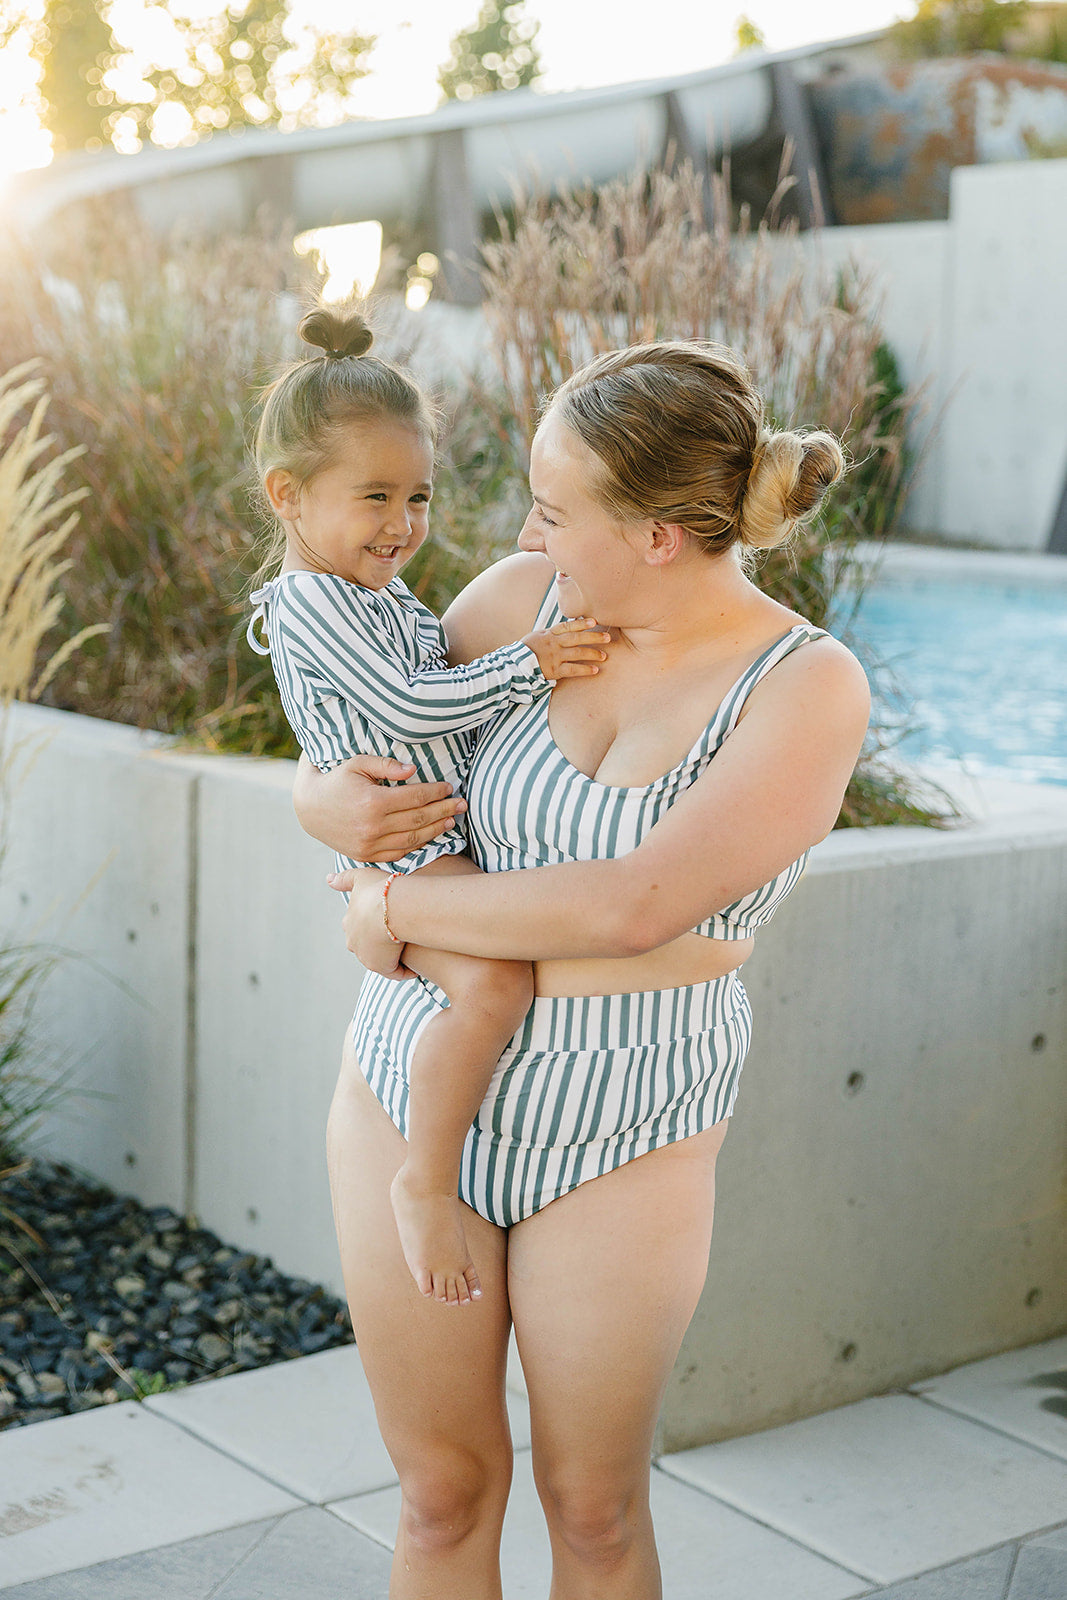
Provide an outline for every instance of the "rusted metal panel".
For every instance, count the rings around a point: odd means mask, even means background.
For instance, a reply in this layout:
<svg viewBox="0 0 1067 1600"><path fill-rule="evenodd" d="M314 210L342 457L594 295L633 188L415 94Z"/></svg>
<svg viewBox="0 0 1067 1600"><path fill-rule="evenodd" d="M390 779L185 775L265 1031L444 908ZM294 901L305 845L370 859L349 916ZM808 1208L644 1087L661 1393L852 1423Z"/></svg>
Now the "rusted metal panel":
<svg viewBox="0 0 1067 1600"><path fill-rule="evenodd" d="M809 91L819 133L836 219L842 225L943 219L948 216L950 169L988 159L1025 158L1032 129L1044 138L1067 137L1067 71L1063 67L979 55L835 74L812 83Z"/></svg>

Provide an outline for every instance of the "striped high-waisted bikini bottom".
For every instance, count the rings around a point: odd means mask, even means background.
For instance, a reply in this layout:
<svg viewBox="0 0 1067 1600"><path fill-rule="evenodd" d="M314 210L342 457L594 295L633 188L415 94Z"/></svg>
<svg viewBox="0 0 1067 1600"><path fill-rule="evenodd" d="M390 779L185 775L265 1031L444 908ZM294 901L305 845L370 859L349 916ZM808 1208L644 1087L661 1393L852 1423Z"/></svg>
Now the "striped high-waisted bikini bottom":
<svg viewBox="0 0 1067 1600"><path fill-rule="evenodd" d="M500 1059L463 1149L459 1196L494 1225L510 1227L586 1181L658 1147L692 1135L730 1115L750 1037L751 1014L744 989L736 972L715 980L672 990L562 998L538 997ZM373 1092L403 1135L407 1127L408 1065L422 1028L448 1003L443 991L424 980L391 981L369 973L362 982L352 1026L357 1060Z"/></svg>

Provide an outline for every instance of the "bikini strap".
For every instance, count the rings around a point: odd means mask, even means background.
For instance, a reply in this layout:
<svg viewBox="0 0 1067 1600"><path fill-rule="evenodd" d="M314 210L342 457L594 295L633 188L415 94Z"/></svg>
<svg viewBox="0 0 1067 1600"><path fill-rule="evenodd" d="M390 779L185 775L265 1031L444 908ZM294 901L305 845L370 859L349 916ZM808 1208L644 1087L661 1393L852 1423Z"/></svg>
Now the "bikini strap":
<svg viewBox="0 0 1067 1600"><path fill-rule="evenodd" d="M716 721L721 723L722 715L726 711L725 723L722 727L723 734L732 731L751 692L784 658L803 645L815 639L829 636L827 631L806 622L796 625L786 634L769 647L740 678L728 695L720 708Z"/></svg>

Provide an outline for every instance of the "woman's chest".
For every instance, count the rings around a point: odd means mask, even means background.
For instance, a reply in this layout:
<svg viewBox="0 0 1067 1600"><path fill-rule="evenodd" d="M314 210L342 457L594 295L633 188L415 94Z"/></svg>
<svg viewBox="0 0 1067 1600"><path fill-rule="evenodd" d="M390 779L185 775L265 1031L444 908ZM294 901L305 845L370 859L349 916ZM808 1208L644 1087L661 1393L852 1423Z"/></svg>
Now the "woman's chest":
<svg viewBox="0 0 1067 1600"><path fill-rule="evenodd" d="M603 785L637 787L650 785L682 764L706 730L714 712L714 684L702 680L683 684L668 675L635 674L608 668L595 678L563 680L553 689L547 713L552 742L572 767Z"/></svg>

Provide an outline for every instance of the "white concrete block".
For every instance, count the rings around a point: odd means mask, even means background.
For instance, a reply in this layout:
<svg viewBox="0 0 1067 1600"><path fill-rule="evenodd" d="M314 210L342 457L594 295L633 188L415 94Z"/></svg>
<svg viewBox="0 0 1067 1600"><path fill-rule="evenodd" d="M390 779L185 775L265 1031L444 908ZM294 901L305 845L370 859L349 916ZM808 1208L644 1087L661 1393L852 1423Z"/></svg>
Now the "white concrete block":
<svg viewBox="0 0 1067 1600"><path fill-rule="evenodd" d="M950 277L951 353L944 380L953 395L944 423L944 496L942 533L1004 548L1041 549L1046 545L1067 470L1067 410L1062 382L1067 363L1067 318L1063 317L1062 292L1067 269L1067 160L1044 160L955 169L951 188L952 258Z"/></svg>
<svg viewBox="0 0 1067 1600"><path fill-rule="evenodd" d="M999 1434L901 1395L870 1400L760 1435L727 1441L661 1460L662 1469L723 1500L852 1571L880 1583L890 1583L1060 1521L1067 1503L1067 1466Z"/></svg>
<svg viewBox="0 0 1067 1600"><path fill-rule="evenodd" d="M196 780L162 752L157 741L130 728L35 707L15 706L12 711L11 735L31 741L35 752L10 799L6 850L0 875L0 926L8 937L37 939L66 951L38 1006L43 1052L71 1071L74 1088L42 1128L41 1148L87 1168L123 1193L185 1209L185 1076L188 1018L185 973L189 934L189 874Z"/></svg>
<svg viewBox="0 0 1067 1600"><path fill-rule="evenodd" d="M275 1515L300 1505L298 1500L131 1401L5 1432L0 1438L0 1586L28 1581Z"/></svg>
<svg viewBox="0 0 1067 1600"><path fill-rule="evenodd" d="M975 1362L913 1387L913 1392L943 1408L972 1418L1013 1437L1067 1460L1067 1337Z"/></svg>
<svg viewBox="0 0 1067 1600"><path fill-rule="evenodd" d="M344 902L324 885L333 855L299 830L291 805L292 763L216 758L201 775L198 832L196 951L196 1050L193 1131L195 1146L194 1207L201 1219L227 1239L272 1255L280 1269L343 1289L332 1218L325 1154L325 1128L346 1026L351 1016L362 970L345 949L340 926Z"/></svg>

